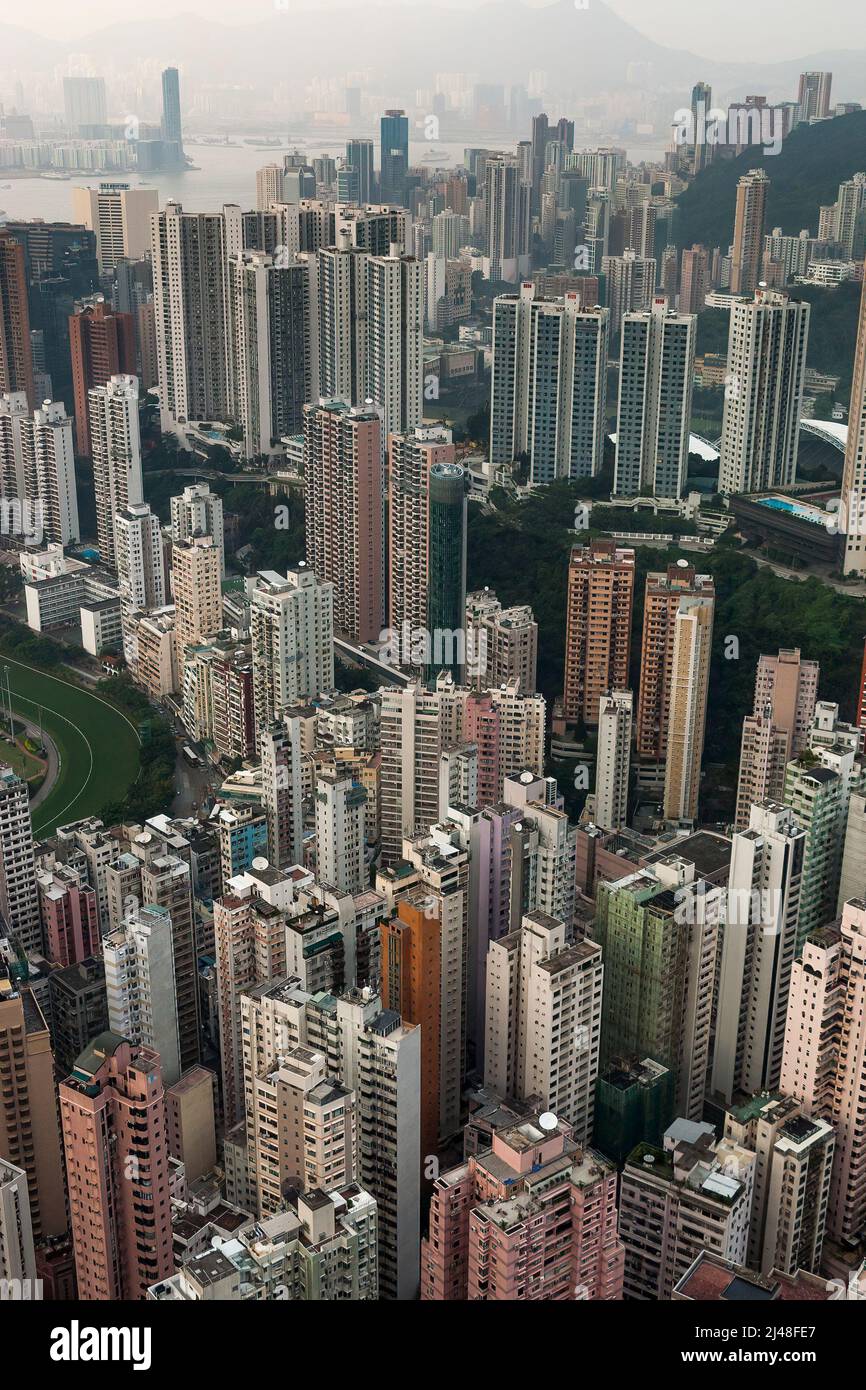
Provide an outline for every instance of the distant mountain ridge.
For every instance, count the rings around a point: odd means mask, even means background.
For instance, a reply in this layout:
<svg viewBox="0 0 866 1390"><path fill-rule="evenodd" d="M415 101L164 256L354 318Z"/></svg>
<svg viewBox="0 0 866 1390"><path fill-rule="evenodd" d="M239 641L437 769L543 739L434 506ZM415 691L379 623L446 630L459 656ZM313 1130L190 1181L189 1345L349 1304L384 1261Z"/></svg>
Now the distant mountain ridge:
<svg viewBox="0 0 866 1390"><path fill-rule="evenodd" d="M564 0L543 9L528 8L516 0L492 0L491 4L472 10L443 9L425 4L404 11L372 4L362 9L327 8L319 13L289 9L248 25L228 26L183 13L159 24L143 19L114 24L69 42L32 35L20 26L0 25L0 51L7 77L50 71L69 54L85 54L108 74L132 57L142 62L176 63L197 80L274 82L368 68L378 80L391 77L402 90L429 83L436 71L477 71L479 80L509 84L524 82L531 67L547 71L552 90L591 95L627 86L671 94L672 111L696 80L709 80L719 101L757 89L775 100L795 95L797 73L807 67L829 67L834 73L834 98L866 101L866 54L842 51L808 55L797 61L726 63L656 43L596 0L585 10L576 9L573 0Z"/></svg>

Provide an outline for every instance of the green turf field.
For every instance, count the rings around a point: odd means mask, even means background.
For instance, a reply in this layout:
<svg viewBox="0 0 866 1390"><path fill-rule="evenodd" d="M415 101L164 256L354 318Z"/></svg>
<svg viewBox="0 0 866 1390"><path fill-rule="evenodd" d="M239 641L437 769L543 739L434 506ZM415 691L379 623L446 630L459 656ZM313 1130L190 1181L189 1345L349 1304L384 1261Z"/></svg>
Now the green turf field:
<svg viewBox="0 0 866 1390"><path fill-rule="evenodd" d="M140 744L137 730L120 711L82 688L21 663L0 653L0 673L8 666L13 709L38 725L40 717L45 734L55 743L60 759L59 775L49 794L33 812L33 829L36 836L50 834L57 825L98 813L105 803L121 798L138 773Z"/></svg>

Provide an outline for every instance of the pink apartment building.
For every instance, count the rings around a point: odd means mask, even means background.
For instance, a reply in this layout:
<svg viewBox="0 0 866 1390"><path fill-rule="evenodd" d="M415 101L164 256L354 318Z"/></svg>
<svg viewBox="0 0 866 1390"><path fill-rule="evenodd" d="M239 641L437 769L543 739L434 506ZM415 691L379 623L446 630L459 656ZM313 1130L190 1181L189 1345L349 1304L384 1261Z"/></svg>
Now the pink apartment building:
<svg viewBox="0 0 866 1390"><path fill-rule="evenodd" d="M37 879L45 945L49 961L64 968L99 954L100 937L97 895L91 886L81 883L77 874L62 865L51 871L37 872Z"/></svg>
<svg viewBox="0 0 866 1390"><path fill-rule="evenodd" d="M165 1099L159 1054L146 1047L135 1047L114 1033L105 1032L97 1036L77 1060L70 1076L60 1084L59 1094L78 1291L80 1300L115 1301L145 1298L147 1287L174 1273Z"/></svg>
<svg viewBox="0 0 866 1390"><path fill-rule="evenodd" d="M543 1130L535 1115L493 1135L491 1148L442 1175L434 1184L428 1237L422 1241L421 1300L527 1301L616 1300L622 1297L624 1250L617 1233L616 1168L600 1154L579 1148L571 1137L571 1127L560 1120L554 1129Z"/></svg>

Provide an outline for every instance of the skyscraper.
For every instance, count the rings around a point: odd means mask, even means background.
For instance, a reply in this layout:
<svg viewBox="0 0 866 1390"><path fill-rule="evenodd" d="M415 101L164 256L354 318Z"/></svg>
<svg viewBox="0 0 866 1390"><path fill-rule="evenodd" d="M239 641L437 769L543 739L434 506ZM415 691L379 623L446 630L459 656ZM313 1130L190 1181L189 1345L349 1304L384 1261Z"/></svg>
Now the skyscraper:
<svg viewBox="0 0 866 1390"><path fill-rule="evenodd" d="M569 946L565 924L538 910L524 915L520 929L490 943L488 950L484 1082L500 1095L524 1099L540 1097L545 1109L568 1121L580 1142L587 1143L592 1132L595 1087L598 1071L601 1021L602 957L601 947L588 940ZM560 1026L566 1016L570 1026Z"/></svg>
<svg viewBox="0 0 866 1390"><path fill-rule="evenodd" d="M749 295L757 289L759 283L765 224L766 197L770 181L764 169L756 169L742 175L737 187L730 286L731 293L737 295Z"/></svg>
<svg viewBox="0 0 866 1390"><path fill-rule="evenodd" d="M100 1034L78 1058L71 1074L60 1086L60 1103L79 1298L86 1300L107 1301L144 1298L148 1286L173 1273L169 1169L164 1092L159 1055L146 1047L135 1047L112 1032Z"/></svg>
<svg viewBox="0 0 866 1390"><path fill-rule="evenodd" d="M126 1038L132 1046L143 1046L159 1054L164 1081L171 1085L180 1078L180 1060L173 945L171 918L165 908L150 906L136 909L126 917L121 926L103 938L103 950L110 1030Z"/></svg>
<svg viewBox="0 0 866 1390"><path fill-rule="evenodd" d="M316 865L318 882L343 894L362 893L369 877L365 864L365 819L366 791L349 777L322 772L317 775L315 791Z"/></svg>
<svg viewBox="0 0 866 1390"><path fill-rule="evenodd" d="M735 824L739 830L748 826L751 804L768 799L783 801L786 767L789 760L807 746L808 734L815 710L819 671L817 662L801 660L799 649L781 649L776 657L760 656L757 668L753 714L744 718L737 793Z"/></svg>
<svg viewBox="0 0 866 1390"><path fill-rule="evenodd" d="M383 203L405 204L409 157L408 119L403 110L387 110L380 120L380 198Z"/></svg>
<svg viewBox="0 0 866 1390"><path fill-rule="evenodd" d="M184 488L181 494L171 498L171 538L176 543L187 541L199 535L212 537L220 552L221 560L221 573L225 573L223 504L222 499L218 494L212 492L208 483L195 483Z"/></svg>
<svg viewBox="0 0 866 1390"><path fill-rule="evenodd" d="M26 1174L33 1237L37 1241L65 1234L67 1226L61 1143L57 1117L54 1070L49 1031L39 1004L29 987L16 985L4 975L0 980L0 1064L6 1083L0 1094L0 1160L22 1169Z"/></svg>
<svg viewBox="0 0 866 1390"><path fill-rule="evenodd" d="M614 493L635 496L647 490L653 495L678 499L684 489L688 460L697 317L670 311L664 295L654 297L651 312L625 313L622 324Z"/></svg>
<svg viewBox="0 0 866 1390"><path fill-rule="evenodd" d="M24 392L31 410L37 403L35 399L27 281L24 245L5 228L0 226L0 395L15 392Z"/></svg>
<svg viewBox="0 0 866 1390"><path fill-rule="evenodd" d="M434 508L432 474L435 465L454 464L455 452L450 431L435 427L417 428L410 434L392 434L388 441L388 619L391 627L399 632L405 622L410 630L423 629L430 631L435 625L429 616L443 579L433 574L433 561L443 557L432 553ZM464 535L464 540L456 557L456 575L453 555L448 558L449 573L443 578L459 584L462 576L465 583L465 519L459 529ZM462 623L462 615L446 626L456 630ZM435 528L438 541L441 527Z"/></svg>
<svg viewBox="0 0 866 1390"><path fill-rule="evenodd" d="M171 147L171 159L178 164L182 164L184 160L180 96L179 74L177 68L169 67L162 71L162 114L161 131L163 142Z"/></svg>
<svg viewBox="0 0 866 1390"><path fill-rule="evenodd" d="M76 446L79 454L87 457L91 453L87 401L90 388L105 385L112 376L136 373L136 351L134 326L131 314L113 312L103 300L84 309L69 318L69 336L75 409Z"/></svg>
<svg viewBox="0 0 866 1390"><path fill-rule="evenodd" d="M830 110L830 99L832 83L832 72L811 71L800 74L797 100L799 121L807 122L815 118L822 119L828 117Z"/></svg>
<svg viewBox="0 0 866 1390"><path fill-rule="evenodd" d="M183 671L186 649L199 643L206 637L218 632L223 625L221 581L221 555L215 540L209 536L195 536L189 540L172 544L173 595L175 604L175 625L179 671Z"/></svg>
<svg viewBox="0 0 866 1390"><path fill-rule="evenodd" d="M78 136L88 129L98 138L99 132L94 128L105 128L107 121L106 81L102 76L63 77L64 116L66 124L71 134Z"/></svg>
<svg viewBox="0 0 866 1390"><path fill-rule="evenodd" d="M143 502L143 485L138 407L139 386L137 377L130 375L111 376L106 384L91 389L88 393L88 415L97 521L97 539L102 562L111 568L116 566L114 518L130 505Z"/></svg>
<svg viewBox="0 0 866 1390"><path fill-rule="evenodd" d="M518 159L514 156L496 155L487 160L485 170L486 251L483 264L483 272L486 279L514 283L528 274L530 266L530 210L531 188L523 179Z"/></svg>
<svg viewBox="0 0 866 1390"><path fill-rule="evenodd" d="M596 755L596 774L594 800L594 822L605 829L618 829L625 825L628 799L633 697L631 691L613 691L601 697L598 721L598 739Z"/></svg>
<svg viewBox="0 0 866 1390"><path fill-rule="evenodd" d="M665 770L664 811L666 820L691 824L697 819L700 782L706 715L715 599L714 590L681 597L674 623L674 642L671 662L666 766Z"/></svg>
<svg viewBox="0 0 866 1390"><path fill-rule="evenodd" d="M780 1081L783 1091L801 1101L806 1115L829 1120L837 1137L828 1209L827 1232L838 1242L859 1237L866 1214L866 1018L866 905L861 898L843 904L841 923L821 927L803 942L802 957L793 964Z"/></svg>
<svg viewBox="0 0 866 1390"><path fill-rule="evenodd" d="M255 721L257 738L294 702L311 700L334 687L333 620L333 585L327 581L321 581L303 561L284 576L272 571L261 571L249 582Z"/></svg>
<svg viewBox="0 0 866 1390"><path fill-rule="evenodd" d="M42 947L42 933L37 885L36 881L32 825L27 784L7 765L0 763L0 913L12 934L18 938L25 949L39 951Z"/></svg>
<svg viewBox="0 0 866 1390"><path fill-rule="evenodd" d="M100 182L97 186L75 187L72 191L73 215L75 220L96 234L97 255L100 271L114 270L120 260L138 260L146 256L150 249L150 218L159 212L159 196L156 189L132 188L128 183Z"/></svg>
<svg viewBox="0 0 866 1390"><path fill-rule="evenodd" d="M696 575L694 568L682 559L663 572L652 572L647 575L644 602L640 671L640 685L636 721L636 749L641 758L663 761L667 752L669 727L672 667L677 615L682 597L703 595L712 596L714 589L710 575Z"/></svg>
<svg viewBox="0 0 866 1390"><path fill-rule="evenodd" d="M43 539L55 544L66 545L78 540L80 534L74 463L72 420L68 418L63 402L47 401L31 414L24 391L0 397L0 496L11 505L5 525L32 544L41 544Z"/></svg>
<svg viewBox="0 0 866 1390"><path fill-rule="evenodd" d="M304 442L307 563L318 580L333 587L333 631L355 642L375 642L382 632L384 607L382 421L374 409L351 409L341 399L304 407Z"/></svg>
<svg viewBox="0 0 866 1390"><path fill-rule="evenodd" d="M866 281L861 295L854 363L840 509L840 528L845 534L843 568L845 573L862 574L866 568Z"/></svg>
<svg viewBox="0 0 866 1390"><path fill-rule="evenodd" d="M757 288L753 298L735 301L730 310L727 374L720 452L720 491L730 494L790 485L795 480L811 305L793 300L786 292Z"/></svg>
<svg viewBox="0 0 866 1390"><path fill-rule="evenodd" d="M709 271L709 255L706 247L694 244L691 249L683 249L682 253L678 309L681 314L698 314L704 309L706 295L710 288Z"/></svg>
<svg viewBox="0 0 866 1390"><path fill-rule="evenodd" d="M569 561L563 711L566 719L593 725L597 724L601 697L611 689L628 689L628 682L635 561L633 549L620 548L612 541L600 541L573 547Z"/></svg>
<svg viewBox="0 0 866 1390"><path fill-rule="evenodd" d="M307 264L294 258L287 264L260 252L243 252L228 259L229 298L228 323L232 396L247 459L271 454L280 448L281 437L301 432L304 405L317 394L310 317L310 289Z"/></svg>
<svg viewBox="0 0 866 1390"><path fill-rule="evenodd" d="M374 183L374 144L372 140L354 138L347 141L346 148L346 164L353 170L356 180L356 194L354 201L362 205L372 202Z"/></svg>
<svg viewBox="0 0 866 1390"><path fill-rule="evenodd" d="M804 864L805 834L790 808L768 800L752 807L748 830L734 833L721 960L711 1089L729 1103L734 1094L752 1095L779 1085L786 1012L796 940Z"/></svg>
<svg viewBox="0 0 866 1390"><path fill-rule="evenodd" d="M491 402L490 456L491 465L509 464L522 455L530 457L532 483L549 483L560 477L595 477L602 465L605 425L606 371L609 337L609 313L603 308L582 308L580 297L572 292L555 301L538 297L533 282L522 284L519 294L498 296L494 302Z"/></svg>
<svg viewBox="0 0 866 1390"><path fill-rule="evenodd" d="M132 614L137 611L160 608L166 603L166 581L160 521L151 511L149 503L132 503L114 516L114 532L117 570L121 600L121 618L124 629L125 647L132 636ZM129 645L126 660L132 661L132 649Z"/></svg>

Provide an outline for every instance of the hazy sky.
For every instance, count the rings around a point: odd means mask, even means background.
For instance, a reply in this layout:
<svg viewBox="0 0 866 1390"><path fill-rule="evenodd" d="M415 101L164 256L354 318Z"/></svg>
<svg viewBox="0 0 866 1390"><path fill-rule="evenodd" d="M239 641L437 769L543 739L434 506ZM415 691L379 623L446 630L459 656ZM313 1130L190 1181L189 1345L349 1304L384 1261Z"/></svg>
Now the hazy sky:
<svg viewBox="0 0 866 1390"><path fill-rule="evenodd" d="M781 59L801 57L827 48L866 48L866 6L859 0L720 0L607 0L610 7L644 33L665 44L724 59L745 58L749 50L763 47L765 56L772 52ZM138 15L156 20L182 12L229 23L248 23L273 12L274 0L149 0L141 6L119 5L103 0L43 0L34 8L23 7L18 0L0 0L0 20L58 37L77 38L91 31ZM301 10L338 6L366 7L371 3L410 9L417 4L429 4L432 0L312 0L283 0L280 9ZM479 5L485 0L435 0L442 11ZM548 0L527 0L542 7Z"/></svg>

